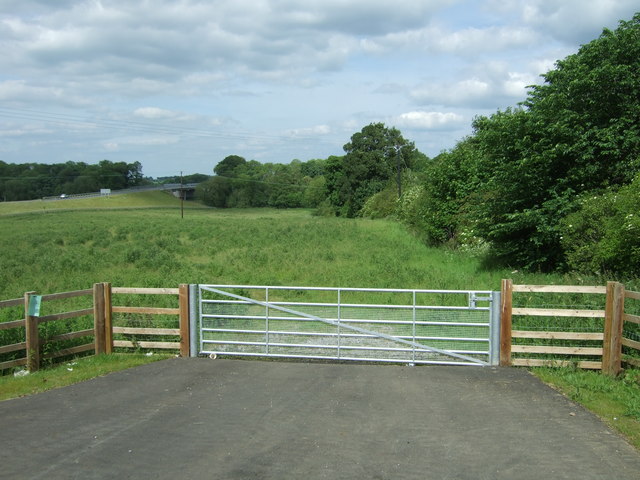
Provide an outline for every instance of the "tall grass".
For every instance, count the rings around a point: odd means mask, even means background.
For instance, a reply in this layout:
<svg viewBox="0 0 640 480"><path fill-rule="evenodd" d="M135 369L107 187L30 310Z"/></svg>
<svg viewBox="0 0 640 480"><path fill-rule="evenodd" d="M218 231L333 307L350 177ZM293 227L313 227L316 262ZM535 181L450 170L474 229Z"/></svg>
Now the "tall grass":
<svg viewBox="0 0 640 480"><path fill-rule="evenodd" d="M69 211L38 215L0 216L0 250L0 298L15 298L30 290L49 292L86 288L95 282L108 281L117 286L164 287L185 283L217 283L414 288L480 289L499 289L500 281L509 272L480 270L478 260L467 255L427 248L396 223L383 220L356 220L315 217L305 210L286 211L266 210L232 211L204 210L189 211L182 220L174 209L123 211Z"/></svg>

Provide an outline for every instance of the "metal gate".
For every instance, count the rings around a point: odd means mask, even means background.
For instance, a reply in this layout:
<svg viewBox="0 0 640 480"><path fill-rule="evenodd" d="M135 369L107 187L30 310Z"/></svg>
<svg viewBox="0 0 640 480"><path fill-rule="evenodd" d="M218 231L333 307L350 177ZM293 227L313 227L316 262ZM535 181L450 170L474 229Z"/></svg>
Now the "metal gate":
<svg viewBox="0 0 640 480"><path fill-rule="evenodd" d="M198 285L198 354L210 355L297 358L342 361L383 362L414 364L482 365L497 365L499 348L499 292L481 291L299 287L228 285Z"/></svg>

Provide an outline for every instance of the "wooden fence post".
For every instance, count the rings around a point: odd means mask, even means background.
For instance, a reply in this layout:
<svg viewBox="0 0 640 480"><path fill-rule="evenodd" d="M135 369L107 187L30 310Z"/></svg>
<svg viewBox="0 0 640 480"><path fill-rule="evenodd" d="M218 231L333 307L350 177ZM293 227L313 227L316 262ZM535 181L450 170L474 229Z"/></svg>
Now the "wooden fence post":
<svg viewBox="0 0 640 480"><path fill-rule="evenodd" d="M105 353L106 349L105 320L105 302L104 283L95 283L93 287L94 319L95 352L96 355Z"/></svg>
<svg viewBox="0 0 640 480"><path fill-rule="evenodd" d="M179 318L180 340L180 355L183 357L190 357L190 337L189 314L189 284L180 284L179 289Z"/></svg>
<svg viewBox="0 0 640 480"><path fill-rule="evenodd" d="M602 372L607 375L614 376L619 374L622 368L621 364L622 350L622 338L624 315L624 285L618 282L607 282L607 291L605 313L604 336L603 345Z"/></svg>
<svg viewBox="0 0 640 480"><path fill-rule="evenodd" d="M103 283L104 291L104 308L105 330L105 353L109 354L113 353L113 333L112 310L112 296L111 283Z"/></svg>
<svg viewBox="0 0 640 480"><path fill-rule="evenodd" d="M30 372L34 372L39 369L40 361L40 345L38 328L39 320L37 316L30 315L30 310L29 306L30 302L30 297L37 292L27 292L24 296L25 334L27 361L27 370Z"/></svg>
<svg viewBox="0 0 640 480"><path fill-rule="evenodd" d="M512 294L513 282L509 279L503 279L501 286L501 307L500 330L500 366L511 366L512 321Z"/></svg>

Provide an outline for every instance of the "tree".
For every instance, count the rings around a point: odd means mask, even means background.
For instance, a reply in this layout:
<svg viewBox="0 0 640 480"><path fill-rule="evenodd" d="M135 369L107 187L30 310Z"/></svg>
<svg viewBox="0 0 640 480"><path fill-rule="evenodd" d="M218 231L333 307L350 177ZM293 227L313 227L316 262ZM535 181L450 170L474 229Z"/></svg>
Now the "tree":
<svg viewBox="0 0 640 480"><path fill-rule="evenodd" d="M466 214L466 207L477 190L479 182L477 140L473 137L468 137L459 142L451 151L443 152L422 167L424 179L421 185L422 189L417 191L417 201L406 211L401 212L403 221L419 234L428 245L455 244L469 244L471 236L469 232L470 219Z"/></svg>
<svg viewBox="0 0 640 480"><path fill-rule="evenodd" d="M305 184L305 189L303 193L303 206L309 208L314 208L319 206L326 198L326 182L325 177L322 175L311 178L307 176L303 180Z"/></svg>
<svg viewBox="0 0 640 480"><path fill-rule="evenodd" d="M397 128L388 128L382 123L372 123L353 135L350 142L343 146L346 153L343 157L331 157L326 166L326 179L330 202L336 207L339 214L348 217L353 217L357 215L363 206L367 198L384 189L388 181L396 176L399 180L402 170L410 168L416 151L413 142L406 141Z"/></svg>
<svg viewBox="0 0 640 480"><path fill-rule="evenodd" d="M304 187L302 183L302 178L300 164L300 160L294 160L288 165L275 165L273 175L269 182L269 206L280 208L300 208L303 204L303 193Z"/></svg>
<svg viewBox="0 0 640 480"><path fill-rule="evenodd" d="M239 167L246 165L246 161L243 157L236 155L229 155L217 164L214 168L214 173L219 176L230 178L237 176Z"/></svg>
<svg viewBox="0 0 640 480"><path fill-rule="evenodd" d="M561 240L560 220L577 208L576 198L578 194L630 183L640 169L640 14L636 14L631 22L622 22L616 31L604 30L599 38L581 47L577 53L557 62L555 69L543 75L545 84L532 87L522 108L500 111L489 117L479 117L474 122L474 138L477 143L479 174L475 199L471 207L477 221L475 232L490 243L494 255L505 263L525 268L548 270L564 266L565 258Z"/></svg>
<svg viewBox="0 0 640 480"><path fill-rule="evenodd" d="M206 205L219 208L223 208L227 207L228 199L232 191L231 180L225 177L214 176L196 186L196 197Z"/></svg>

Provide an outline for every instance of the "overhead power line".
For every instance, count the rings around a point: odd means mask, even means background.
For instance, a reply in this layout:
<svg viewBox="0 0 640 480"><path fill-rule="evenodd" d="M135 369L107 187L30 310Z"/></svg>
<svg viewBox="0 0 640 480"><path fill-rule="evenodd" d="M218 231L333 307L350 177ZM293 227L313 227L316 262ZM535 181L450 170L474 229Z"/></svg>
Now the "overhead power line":
<svg viewBox="0 0 640 480"><path fill-rule="evenodd" d="M326 142L323 138L310 135L299 134L293 135L274 135L243 132L220 131L169 125L152 124L147 122L138 122L130 120L126 120L103 118L96 119L85 116L64 113L0 107L0 117L44 122L53 125L110 129L170 135L178 135L226 139L261 140L301 140L313 138L317 141Z"/></svg>

